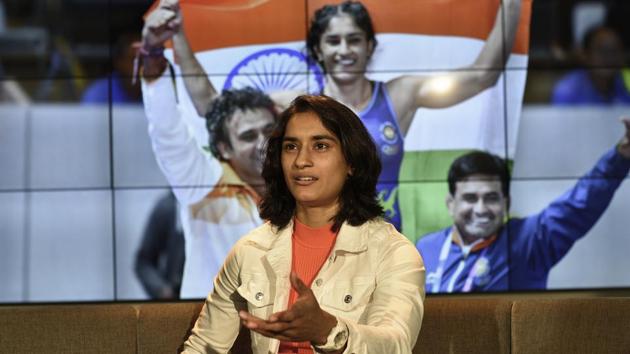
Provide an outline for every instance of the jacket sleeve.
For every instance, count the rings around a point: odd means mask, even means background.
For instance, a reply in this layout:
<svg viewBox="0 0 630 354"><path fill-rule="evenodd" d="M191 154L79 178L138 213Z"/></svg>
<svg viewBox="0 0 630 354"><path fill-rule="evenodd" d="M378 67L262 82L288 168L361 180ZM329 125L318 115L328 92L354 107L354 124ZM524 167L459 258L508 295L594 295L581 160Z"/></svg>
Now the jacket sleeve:
<svg viewBox="0 0 630 354"><path fill-rule="evenodd" d="M145 113L149 123L149 135L157 162L172 188L174 193L182 205L189 205L197 202L210 192L219 180L223 172L219 161L209 154L205 153L191 134L190 128L183 118L182 113L177 104L177 99L174 85L168 69L163 76L151 82L142 81L142 88Z"/></svg>
<svg viewBox="0 0 630 354"><path fill-rule="evenodd" d="M346 349L343 353L411 353L417 339L421 326L424 310L423 303L425 295L425 270L422 258L413 245L401 237L379 255L377 270L377 285L374 291L371 303L367 307L367 318L365 324L361 324L338 317L337 319L348 327L349 335Z"/></svg>
<svg viewBox="0 0 630 354"><path fill-rule="evenodd" d="M240 319L238 315L238 310L247 310L247 304L237 293L239 282L239 262L237 258L238 248L238 243L228 255L221 270L215 279L213 291L209 294L189 337L184 344L182 354L221 353L228 353L238 336L240 328Z"/></svg>
<svg viewBox="0 0 630 354"><path fill-rule="evenodd" d="M570 249L575 242L589 231L600 218L607 208L613 198L616 191L628 173L630 166L630 160L624 158L613 149L606 153L588 173L579 179L575 186L554 201L540 213L529 218L525 222L524 230L531 230L524 234L525 247L521 251L527 252L528 264L545 269L549 269L559 261Z"/></svg>

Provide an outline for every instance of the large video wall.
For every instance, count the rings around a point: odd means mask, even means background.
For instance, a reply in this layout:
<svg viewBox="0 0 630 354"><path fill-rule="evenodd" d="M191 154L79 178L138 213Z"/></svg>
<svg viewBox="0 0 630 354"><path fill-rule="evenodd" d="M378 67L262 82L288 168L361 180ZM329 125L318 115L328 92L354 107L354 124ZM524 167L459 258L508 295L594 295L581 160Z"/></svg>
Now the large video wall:
<svg viewBox="0 0 630 354"><path fill-rule="evenodd" d="M455 72L499 73L490 87L441 107L419 106L399 139L379 147L384 151L403 150L400 170L383 202L397 200L401 232L414 243L454 223L445 201L449 193L445 177L452 160L471 150L485 150L508 160L512 174L509 205L501 261L488 257L460 276L462 283L470 278L473 285L462 291L448 285L434 289L438 292L484 291L491 273L499 263L526 257L525 269L510 269L513 274L528 274L550 268L548 281L534 290L630 288L628 269L630 190L627 173L590 177L588 181L607 187L614 184L610 205L598 205L584 214L571 212L582 207L577 202L560 210L548 208L571 188L626 134L619 117L630 114L630 88L628 27L618 16L626 6L621 0L606 3L522 0L511 51L502 51L506 42L488 43L488 37L496 30L504 40L513 19L498 16L500 0L413 0L392 2L365 0L378 40L364 75L374 81L388 82L403 77L445 77ZM170 184L155 158L138 83L132 84L134 50L130 46L139 39L143 18L153 2L60 0L56 1L4 1L0 26L0 274L0 303L172 299L180 297L168 282L180 283L186 252L184 233L194 234L181 216L188 205L177 204L170 188L185 189L192 186ZM305 38L315 11L331 1L318 0L249 0L225 1L179 0L185 32L210 82L217 90L253 86L272 95L286 91L323 93L329 73L307 55ZM181 115L201 151L206 151L209 135L188 94L183 80L189 74L176 62L171 46L164 51L174 68L174 81ZM513 248L520 231L507 220L542 215L551 210L548 219L530 219L527 232L532 237L518 249ZM496 46L503 57L497 66L472 66L490 46ZM571 85L583 88L589 80L594 82L592 90L573 100L566 97ZM422 254L428 264L439 264L442 243ZM516 291L525 288L508 273L508 284L501 291ZM427 267L428 292L439 270ZM590 30L605 25L600 44ZM594 226L576 227L592 216ZM580 189L572 197L589 200ZM555 228L567 228L576 232L554 233ZM444 274L457 273L457 263ZM566 234L566 240L546 237ZM602 195L591 196L595 200L608 198Z"/></svg>

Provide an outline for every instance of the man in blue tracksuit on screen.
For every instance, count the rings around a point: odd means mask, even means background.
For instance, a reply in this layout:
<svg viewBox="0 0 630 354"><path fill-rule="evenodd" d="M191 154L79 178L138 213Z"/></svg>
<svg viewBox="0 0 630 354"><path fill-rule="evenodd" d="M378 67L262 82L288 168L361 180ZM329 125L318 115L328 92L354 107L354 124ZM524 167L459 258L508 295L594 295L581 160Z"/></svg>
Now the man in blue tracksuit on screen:
<svg viewBox="0 0 630 354"><path fill-rule="evenodd" d="M426 289L427 293L545 289L550 269L569 251L574 242L586 234L605 211L619 186L630 170L630 116L621 119L625 127L625 135L617 146L603 155L591 171L578 180L575 186L554 201L539 213L526 218L515 218L504 222L509 203L509 171L503 159L484 152L471 152L453 161L448 174L449 194L447 198L447 206L455 225L420 238L416 245L424 259L427 274Z"/></svg>

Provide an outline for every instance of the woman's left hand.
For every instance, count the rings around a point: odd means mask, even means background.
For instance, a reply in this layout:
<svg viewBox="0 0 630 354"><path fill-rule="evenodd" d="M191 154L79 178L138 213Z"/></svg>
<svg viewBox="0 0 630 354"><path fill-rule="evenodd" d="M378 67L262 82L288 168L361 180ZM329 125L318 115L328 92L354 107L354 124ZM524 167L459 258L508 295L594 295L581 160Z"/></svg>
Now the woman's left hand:
<svg viewBox="0 0 630 354"><path fill-rule="evenodd" d="M288 341L299 342L308 341L315 345L321 345L325 343L328 335L337 322L335 317L321 309L311 289L305 285L293 271L290 276L291 285L298 295L294 304L287 310L272 314L267 321L252 315L245 311L240 311L239 315L244 326L265 336L283 341Z"/></svg>

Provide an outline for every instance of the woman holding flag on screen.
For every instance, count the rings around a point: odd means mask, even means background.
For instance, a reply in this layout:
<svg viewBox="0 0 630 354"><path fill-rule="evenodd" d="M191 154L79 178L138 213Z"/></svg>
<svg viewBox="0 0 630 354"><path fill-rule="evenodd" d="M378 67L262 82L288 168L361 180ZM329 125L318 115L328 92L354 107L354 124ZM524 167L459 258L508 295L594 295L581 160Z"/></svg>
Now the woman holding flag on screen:
<svg viewBox="0 0 630 354"><path fill-rule="evenodd" d="M377 188L379 198L386 211L386 215L397 228L401 229L401 218L397 197L398 177L403 155L403 142L418 108L443 108L452 106L476 95L497 82L513 45L520 15L521 0L503 0L498 10L492 30L475 61L467 67L437 75L402 75L386 82L372 81L365 74L377 43L370 15L364 5L357 1L346 1L337 5L325 5L315 12L308 31L306 43L309 56L319 64L326 76L323 93L344 103L359 115L379 148L379 153L384 167ZM163 47L165 41L172 38L177 62L185 73L184 82L199 115L203 116L209 103L218 93L206 76L189 45L181 27L182 21L178 0L163 0L147 21L143 45L147 52ZM269 94L280 108L284 108L297 95L304 92L284 91Z"/></svg>

